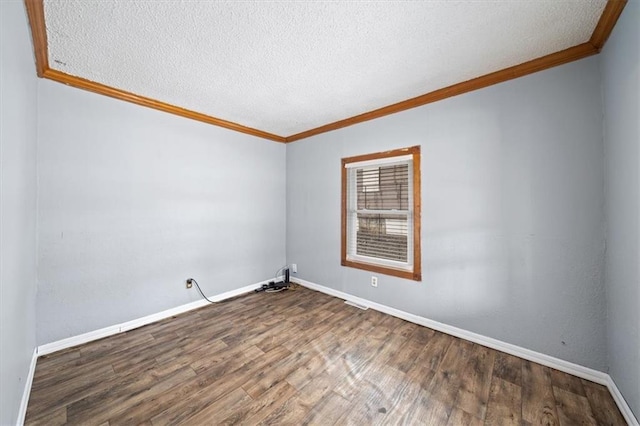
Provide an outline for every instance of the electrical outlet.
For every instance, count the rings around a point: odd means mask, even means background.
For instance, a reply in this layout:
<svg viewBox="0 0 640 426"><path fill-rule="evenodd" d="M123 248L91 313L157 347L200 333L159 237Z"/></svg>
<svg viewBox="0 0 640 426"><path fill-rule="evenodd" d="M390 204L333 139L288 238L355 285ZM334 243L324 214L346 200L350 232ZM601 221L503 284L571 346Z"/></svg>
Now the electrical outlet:
<svg viewBox="0 0 640 426"><path fill-rule="evenodd" d="M377 287L378 285L378 278L376 276L372 276L371 279L371 286L373 287Z"/></svg>
<svg viewBox="0 0 640 426"><path fill-rule="evenodd" d="M191 289L193 284L192 281L192 279L187 279L186 282L186 289Z"/></svg>
<svg viewBox="0 0 640 426"><path fill-rule="evenodd" d="M291 268L292 273L297 273L297 264L293 264L292 263Z"/></svg>

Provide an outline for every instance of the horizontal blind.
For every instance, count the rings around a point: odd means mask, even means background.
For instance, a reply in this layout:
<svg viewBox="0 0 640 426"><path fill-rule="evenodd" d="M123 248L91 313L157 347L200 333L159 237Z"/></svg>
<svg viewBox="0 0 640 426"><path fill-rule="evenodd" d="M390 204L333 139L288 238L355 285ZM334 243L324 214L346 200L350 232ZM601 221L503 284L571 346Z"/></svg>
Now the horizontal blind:
<svg viewBox="0 0 640 426"><path fill-rule="evenodd" d="M347 167L347 258L409 269L411 267L413 234L411 160L398 161L397 157L392 165L387 161L380 165L376 165L369 162L358 167Z"/></svg>

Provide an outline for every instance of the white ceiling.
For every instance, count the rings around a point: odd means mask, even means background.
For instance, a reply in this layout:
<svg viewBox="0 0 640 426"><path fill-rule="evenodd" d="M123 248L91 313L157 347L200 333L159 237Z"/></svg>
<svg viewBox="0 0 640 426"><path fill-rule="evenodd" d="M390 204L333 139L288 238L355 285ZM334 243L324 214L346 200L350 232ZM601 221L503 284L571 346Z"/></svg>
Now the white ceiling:
<svg viewBox="0 0 640 426"><path fill-rule="evenodd" d="M45 0L45 20L47 29L49 65L53 69L184 108L282 136L288 136L404 100L589 41L607 0L347 1L309 1L69 0Z"/></svg>

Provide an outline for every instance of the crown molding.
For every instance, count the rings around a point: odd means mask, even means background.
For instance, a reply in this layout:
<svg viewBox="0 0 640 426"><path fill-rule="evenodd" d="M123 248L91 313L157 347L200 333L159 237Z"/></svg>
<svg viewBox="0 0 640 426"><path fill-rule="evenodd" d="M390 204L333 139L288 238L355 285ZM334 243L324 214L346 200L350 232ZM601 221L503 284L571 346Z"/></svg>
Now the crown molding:
<svg viewBox="0 0 640 426"><path fill-rule="evenodd" d="M71 86L135 104L169 113L224 128L277 142L285 143L284 137L211 116L139 95L55 70L49 67L47 36L43 0L24 0L30 24L36 63L36 69L38 77L45 78Z"/></svg>
<svg viewBox="0 0 640 426"><path fill-rule="evenodd" d="M280 136L207 115L132 93L61 72L53 69L46 69L43 73L42 77L68 85L117 99L169 113L224 128L281 143L285 143L285 138Z"/></svg>
<svg viewBox="0 0 640 426"><path fill-rule="evenodd" d="M24 0L31 32L35 58L37 75L42 78L45 71L49 69L48 56L48 46L44 10L43 0Z"/></svg>
<svg viewBox="0 0 640 426"><path fill-rule="evenodd" d="M612 31L628 0L608 0L604 10L588 42L520 64L440 89L406 100L289 136L281 136L183 108L58 71L49 68L47 38L43 0L24 0L31 29L37 73L39 77L48 79L103 95L221 127L254 136L282 143L289 143L324 133L400 112L507 81L594 55L600 52Z"/></svg>
<svg viewBox="0 0 640 426"><path fill-rule="evenodd" d="M606 42L612 31L628 0L609 0L606 5L597 25L593 32L589 42L600 52Z"/></svg>
<svg viewBox="0 0 640 426"><path fill-rule="evenodd" d="M530 74L580 59L599 53L591 43L584 43L565 50L548 55L514 66L491 73L460 83L456 84L425 94L355 116L287 137L286 141L291 142L378 118L421 106L480 89Z"/></svg>
<svg viewBox="0 0 640 426"><path fill-rule="evenodd" d="M303 139L323 133L353 125L424 105L507 81L594 55L600 52L613 29L628 0L608 0L589 41L585 43L517 65L443 88L435 91L374 110L286 137L287 143Z"/></svg>

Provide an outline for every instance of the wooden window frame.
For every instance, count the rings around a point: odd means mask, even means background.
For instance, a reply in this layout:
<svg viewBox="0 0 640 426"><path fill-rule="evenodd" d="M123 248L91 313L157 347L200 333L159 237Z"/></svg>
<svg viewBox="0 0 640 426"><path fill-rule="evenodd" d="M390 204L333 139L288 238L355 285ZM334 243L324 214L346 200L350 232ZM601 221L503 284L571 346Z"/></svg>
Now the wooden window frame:
<svg viewBox="0 0 640 426"><path fill-rule="evenodd" d="M413 147L343 158L341 162L341 189L342 193L341 208L341 265L369 271L418 281L422 280L421 269L421 185L420 146ZM412 167L413 173L411 177L413 186L413 256L413 270L398 269L387 266L351 260L347 260L347 217L348 201L347 192L348 188L347 165L351 163L374 160L407 155L412 155Z"/></svg>

